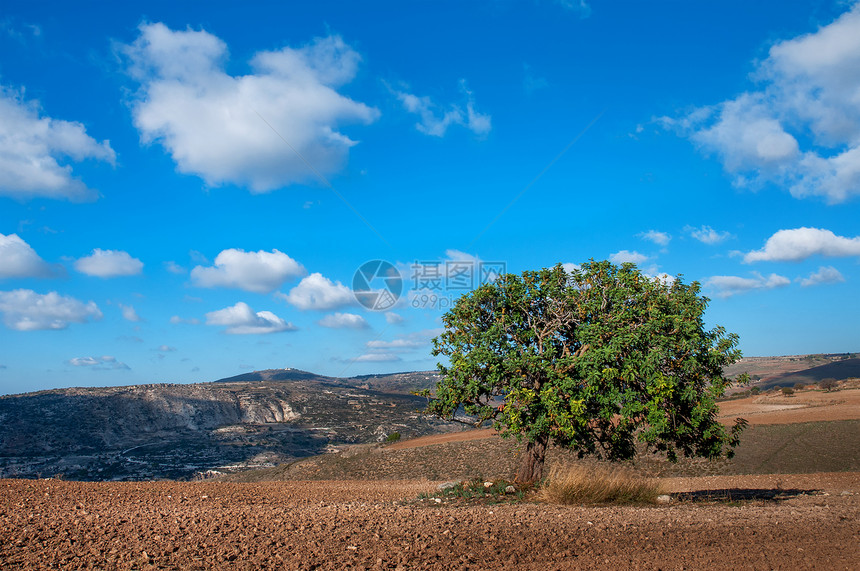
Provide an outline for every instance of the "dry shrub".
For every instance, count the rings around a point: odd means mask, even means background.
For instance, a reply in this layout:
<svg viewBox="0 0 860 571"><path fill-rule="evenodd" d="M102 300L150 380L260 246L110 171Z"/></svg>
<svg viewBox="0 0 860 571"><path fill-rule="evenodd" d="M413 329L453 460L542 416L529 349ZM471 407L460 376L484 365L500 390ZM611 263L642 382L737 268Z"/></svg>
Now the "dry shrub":
<svg viewBox="0 0 860 571"><path fill-rule="evenodd" d="M540 499L551 503L570 504L602 504L613 503L617 504L646 503L655 502L657 497L664 493L660 482L635 474L628 470L616 467L611 468L598 465L582 466L555 466L551 471L548 479L540 491Z"/></svg>

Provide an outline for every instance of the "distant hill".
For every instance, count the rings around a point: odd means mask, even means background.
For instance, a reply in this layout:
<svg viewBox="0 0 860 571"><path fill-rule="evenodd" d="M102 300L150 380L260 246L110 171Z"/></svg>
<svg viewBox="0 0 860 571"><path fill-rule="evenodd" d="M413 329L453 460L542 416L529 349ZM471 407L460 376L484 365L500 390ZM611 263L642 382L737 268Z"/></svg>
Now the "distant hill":
<svg viewBox="0 0 860 571"><path fill-rule="evenodd" d="M859 361L857 353L844 353L840 354L817 354L762 357L746 357L724 369L724 374L729 378L734 378L746 372L752 380L752 385L764 389L780 386L791 386L797 383L811 384L830 377L841 380L860 376L860 369L857 365Z"/></svg>
<svg viewBox="0 0 860 571"><path fill-rule="evenodd" d="M209 383L140 385L125 387L59 389L19 395L0 396L0 477L43 477L60 475L68 479L89 480L186 479L210 470L228 471L247 467L271 465L317 454L341 445L380 441L396 431L406 437L461 429L459 425L443 422L420 414L427 401L409 393L414 390L435 385L435 373L404 373L353 378L332 378L294 369L276 369L249 373Z"/></svg>
<svg viewBox="0 0 860 571"><path fill-rule="evenodd" d="M836 380L842 380L860 377L860 358L848 358L817 366L800 371L780 374L767 379L760 385L764 388L768 388L776 386L792 386L798 383L805 384L815 384L826 378L832 378Z"/></svg>
<svg viewBox="0 0 860 571"><path fill-rule="evenodd" d="M322 380L331 378L298 369L288 368L282 369L272 369L241 374L231 377L220 379L213 382L220 383L252 382L263 381L284 381L307 380Z"/></svg>

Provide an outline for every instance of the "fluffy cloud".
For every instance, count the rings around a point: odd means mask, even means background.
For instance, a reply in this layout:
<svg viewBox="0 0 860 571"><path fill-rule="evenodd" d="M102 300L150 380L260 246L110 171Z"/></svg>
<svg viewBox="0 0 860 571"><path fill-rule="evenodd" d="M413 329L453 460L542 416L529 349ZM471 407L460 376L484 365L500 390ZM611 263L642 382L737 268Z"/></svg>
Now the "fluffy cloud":
<svg viewBox="0 0 860 571"><path fill-rule="evenodd" d="M733 237L728 231L718 232L711 227L706 225L704 225L698 228L687 226L684 229L691 237L703 243L710 245L715 245Z"/></svg>
<svg viewBox="0 0 860 571"><path fill-rule="evenodd" d="M581 269L581 266L578 264L570 262L561 263L564 270L568 273L572 273Z"/></svg>
<svg viewBox="0 0 860 571"><path fill-rule="evenodd" d="M377 350L386 349L392 351L401 351L419 348L428 344L427 340L420 340L412 338L401 338L390 341L377 340L367 341L366 346L372 350Z"/></svg>
<svg viewBox="0 0 860 571"><path fill-rule="evenodd" d="M482 136L488 134L492 128L491 115L479 113L475 108L473 93L467 88L465 80L460 80L460 87L465 99L465 108L459 104L441 105L434 103L429 96L419 96L403 91L390 88L393 93L408 112L419 116L419 121L415 126L417 130L425 134L438 137L444 137L449 127L453 125L463 126L477 135Z"/></svg>
<svg viewBox="0 0 860 571"><path fill-rule="evenodd" d="M358 356L354 361L357 362L393 362L400 361L401 357L395 354L391 353L369 353Z"/></svg>
<svg viewBox="0 0 860 571"><path fill-rule="evenodd" d="M790 280L786 277L775 274L771 274L765 277L755 272L752 278L746 278L738 276L714 276L705 280L705 286L714 289L718 297L725 298L738 294L754 290L763 289L772 289L785 286L790 284Z"/></svg>
<svg viewBox="0 0 860 571"><path fill-rule="evenodd" d="M76 299L53 292L46 294L39 294L31 290L19 289L11 291L0 291L0 311L3 315L3 321L7 327L20 331L43 330L57 330L67 328L70 323L83 323L91 319L101 319L103 315L95 303L91 301L84 303Z"/></svg>
<svg viewBox="0 0 860 571"><path fill-rule="evenodd" d="M77 260L74 264L76 270L87 275L106 278L137 275L141 273L143 268L143 263L138 259L132 257L125 251L103 250L96 248L91 255Z"/></svg>
<svg viewBox="0 0 860 571"><path fill-rule="evenodd" d="M857 95L860 91L860 4L856 4L836 20L813 33L777 43L771 47L767 58L760 62L754 75L760 88L714 106L701 108L680 119L662 118L664 125L675 128L700 146L702 150L719 158L737 186L754 188L768 182L786 188L796 197L820 196L830 203L838 203L860 194L860 108Z"/></svg>
<svg viewBox="0 0 860 571"><path fill-rule="evenodd" d="M173 261L164 262L164 266L167 271L173 274L180 275L187 273L187 269Z"/></svg>
<svg viewBox="0 0 860 571"><path fill-rule="evenodd" d="M369 326L368 322L360 315L348 313L341 313L337 312L326 316L318 322L320 326L331 328L346 328L361 329L368 328Z"/></svg>
<svg viewBox="0 0 860 571"><path fill-rule="evenodd" d="M119 361L114 356L102 356L100 357L79 357L73 358L68 361L68 364L78 367L89 367L95 370L130 370L130 367L124 363Z"/></svg>
<svg viewBox="0 0 860 571"><path fill-rule="evenodd" d="M31 246L15 234L6 235L0 234L0 279L7 278L42 277L49 277L56 274L54 268L40 257Z"/></svg>
<svg viewBox="0 0 860 571"><path fill-rule="evenodd" d="M385 312L385 319L387 324L394 325L400 324L404 322L404 318L400 315L394 312Z"/></svg>
<svg viewBox="0 0 860 571"><path fill-rule="evenodd" d="M248 252L238 249L227 249L218 254L213 267L196 266L191 272L191 278L194 285L207 288L220 287L235 288L257 293L268 293L277 289L287 280L304 274L305 270L298 262L276 249L271 252L262 251Z"/></svg>
<svg viewBox="0 0 860 571"><path fill-rule="evenodd" d="M354 304L355 298L351 290L339 282L335 283L318 273L313 273L305 278L286 295L281 295L287 302L302 310L327 310Z"/></svg>
<svg viewBox="0 0 860 571"><path fill-rule="evenodd" d="M414 332L401 336L389 341L383 340L372 340L365 343L368 350L368 355L377 354L391 356L398 353L410 352L424 348L430 345L431 339L441 334L445 330L439 329L428 329Z"/></svg>
<svg viewBox="0 0 860 571"><path fill-rule="evenodd" d="M806 278L801 279L800 282L801 286L806 287L825 284L845 282L846 280L838 270L831 266L821 266L817 272L812 273Z"/></svg>
<svg viewBox="0 0 860 571"><path fill-rule="evenodd" d="M129 306L121 304L119 304L122 314L123 318L129 321L134 322L138 322L142 321L136 312L133 306Z"/></svg>
<svg viewBox="0 0 860 571"><path fill-rule="evenodd" d="M802 227L796 229L780 230L769 238L762 249L750 252L744 255L744 262L748 263L763 261L799 261L817 255L829 257L837 257L860 256L860 236L851 238L836 235L832 231L824 229Z"/></svg>
<svg viewBox="0 0 860 571"><path fill-rule="evenodd" d="M650 241L658 245L663 246L668 245L671 240L671 236L667 233L659 231L653 230L649 230L648 232L644 232L637 234L637 238L638 237L644 240Z"/></svg>
<svg viewBox="0 0 860 571"><path fill-rule="evenodd" d="M206 324L226 327L225 332L229 334L264 334L288 331L293 331L297 329L292 323L288 323L271 312L266 311L254 312L245 302L238 302L236 305L212 312L206 313Z"/></svg>
<svg viewBox="0 0 860 571"><path fill-rule="evenodd" d="M0 194L18 199L41 197L75 200L90 200L97 197L97 193L72 176L72 167L66 162L93 159L114 163L115 154L107 140L100 143L88 135L82 124L40 116L40 109L37 102L24 100L23 93L0 85Z"/></svg>
<svg viewBox="0 0 860 571"><path fill-rule="evenodd" d="M609 260L616 264L631 263L636 264L640 264L648 260L648 256L639 253L635 251L622 250L610 255Z"/></svg>
<svg viewBox="0 0 860 571"><path fill-rule="evenodd" d="M211 185L230 183L249 187L252 192L265 192L294 183L306 182L316 176L305 161L322 174L336 173L346 163L349 149L357 143L336 129L342 123L370 123L378 117L378 111L338 93L337 88L354 79L361 57L337 36L318 38L305 47L259 52L251 60L252 74L233 77L223 71L228 52L224 41L203 30L172 30L161 23L141 25L138 40L123 49L129 61L129 73L142 84L133 105L134 123L145 143L157 141L170 153L180 172L198 175ZM281 135L295 151L285 146Z"/></svg>

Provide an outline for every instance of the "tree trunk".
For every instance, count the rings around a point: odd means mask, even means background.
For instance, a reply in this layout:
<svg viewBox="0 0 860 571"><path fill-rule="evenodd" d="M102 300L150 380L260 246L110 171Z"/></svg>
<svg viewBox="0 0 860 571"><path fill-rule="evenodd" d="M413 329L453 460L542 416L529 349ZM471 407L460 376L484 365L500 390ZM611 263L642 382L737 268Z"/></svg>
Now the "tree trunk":
<svg viewBox="0 0 860 571"><path fill-rule="evenodd" d="M540 481L543 476L543 469L548 441L548 436L542 435L537 438L534 442L527 442L526 449L522 455L521 463L516 478L516 483L532 485Z"/></svg>

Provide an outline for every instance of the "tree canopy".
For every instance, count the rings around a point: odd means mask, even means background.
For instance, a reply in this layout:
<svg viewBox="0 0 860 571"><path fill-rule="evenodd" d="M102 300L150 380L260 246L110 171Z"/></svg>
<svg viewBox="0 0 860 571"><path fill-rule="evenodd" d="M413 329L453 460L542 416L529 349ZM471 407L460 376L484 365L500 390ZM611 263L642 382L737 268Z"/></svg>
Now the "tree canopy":
<svg viewBox="0 0 860 571"><path fill-rule="evenodd" d="M541 478L547 445L550 441L579 453L612 460L631 459L639 441L650 451L664 453L674 462L678 456L731 457L746 421L739 418L731 429L717 422L717 401L730 382L723 377L722 368L740 358L737 336L720 327L707 330L702 318L709 299L700 295L699 283L684 284L681 279L661 280L646 276L632 264L615 265L605 261L590 261L569 273L562 267L505 275L462 296L443 317L445 331L434 340L433 356L446 355L449 363L437 365L442 377L429 401L426 413L480 425L490 420L503 436L514 436L527 443L517 480L532 483Z"/></svg>

